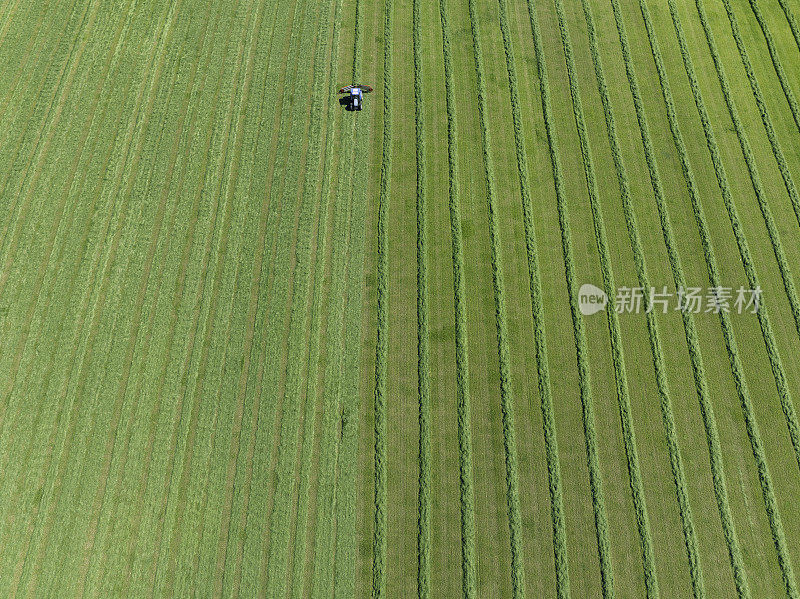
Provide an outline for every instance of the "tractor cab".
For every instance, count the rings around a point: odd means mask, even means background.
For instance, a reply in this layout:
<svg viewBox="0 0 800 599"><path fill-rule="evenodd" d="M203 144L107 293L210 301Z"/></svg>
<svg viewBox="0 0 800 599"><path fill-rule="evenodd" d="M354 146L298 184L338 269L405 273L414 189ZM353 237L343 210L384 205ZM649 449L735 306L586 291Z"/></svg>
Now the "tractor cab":
<svg viewBox="0 0 800 599"><path fill-rule="evenodd" d="M337 92L340 94L347 94L340 99L340 103L349 111L361 111L363 108L363 94L374 91L372 87L367 85L354 85L356 84L343 87Z"/></svg>

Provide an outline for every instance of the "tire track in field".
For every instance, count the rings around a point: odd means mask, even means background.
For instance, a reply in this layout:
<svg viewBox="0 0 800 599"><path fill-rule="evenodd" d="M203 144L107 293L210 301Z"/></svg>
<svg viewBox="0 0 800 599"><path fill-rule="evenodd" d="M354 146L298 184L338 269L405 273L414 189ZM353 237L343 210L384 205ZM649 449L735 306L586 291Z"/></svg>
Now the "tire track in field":
<svg viewBox="0 0 800 599"><path fill-rule="evenodd" d="M3 539L0 543L0 547L7 547L6 536L10 526L12 516L16 512L15 507L24 490L22 484L25 469L20 469L13 488L17 490L10 502L4 502L7 507L7 516L3 531ZM56 359L59 352L53 351L43 377L41 388L44 394L48 388ZM79 271L78 267L83 258L83 254L78 254L71 269L72 273L67 282L67 287L72 290ZM101 180L107 170L114 145L110 143L100 166ZM87 218L79 245L85 254L87 241L92 220ZM6 467L11 456L11 451L0 451L3 456L3 462L0 466L0 472L7 473ZM89 211L92 214L100 195L99 185L91 194L92 199ZM44 408L43 402L38 402L39 407L37 411L36 422L31 430L39 430L39 419ZM123 111L121 105L112 130L117 131L121 122ZM33 442L27 446L23 463L28 465L33 446ZM55 338L59 339L67 319L61 319ZM34 347L34 354L38 351L44 332L40 332ZM104 122L107 106L110 99L107 99L103 109L103 113L97 122ZM85 181L86 172L83 171L78 189L82 189ZM64 247L62 246L56 261L59 265L62 261ZM87 292L83 306L84 311L88 304L89 298ZM77 340L73 340L72 347L77 347ZM44 483L44 473L38 487ZM51 307L52 303L47 303L47 311ZM95 264L89 270L93 274ZM72 350L73 358L76 350ZM78 332L82 326L77 326ZM54 278L53 285L57 285Z"/></svg>
<svg viewBox="0 0 800 599"><path fill-rule="evenodd" d="M336 508L341 437L340 422L340 402L344 352L344 317L346 302L346 294L342 287L343 281L347 280L347 254L350 238L352 204L351 200L352 162L345 151L339 165L339 187L337 191L332 268L333 289L330 294L329 303L331 313L328 319L325 380L325 404L323 410L322 436L320 452L320 470L322 474L317 489L317 499L318 503L314 554L315 558L312 582L312 596L334 593L334 576L336 528Z"/></svg>
<svg viewBox="0 0 800 599"><path fill-rule="evenodd" d="M4 15L2 28L0 30L0 46L3 43L10 27L10 25L16 13L20 3L20 0L16 0L14 3L9 6L8 12Z"/></svg>
<svg viewBox="0 0 800 599"><path fill-rule="evenodd" d="M293 521L291 510L294 467L298 442L301 395L299 389L303 362L300 354L306 342L308 286L311 238L314 234L312 205L304 187L300 191L300 200L290 247L293 255L289 259L293 265L291 299L288 319L286 361L282 368L284 381L280 402L284 406L279 430L276 436L277 446L274 459L272 501L267 519L268 525L269 549L264 551L261 565L264 584L259 584L259 593L271 597L285 595L288 559L291 541L290 525ZM305 30L306 20L312 28L318 20L319 6L314 4L314 12L305 16L299 52L302 58L298 61L296 79L310 69L310 59L317 53L312 44L320 35L312 30ZM294 109L291 125L289 156L293 156L295 148L302 155L302 146L309 137L306 123L315 118L304 110ZM284 190L299 180L300 154L296 160L292 160L284 178ZM291 86L300 96L309 94L306 84L295 84ZM306 155L306 168L311 168ZM292 194L298 194L292 186Z"/></svg>
<svg viewBox="0 0 800 599"><path fill-rule="evenodd" d="M427 192L424 109L420 11L420 0L413 0L412 11L412 41L413 45L416 167L417 262L417 316L418 332L417 336L418 354L419 450L418 525L418 563L417 582L419 599L430 599L431 493L431 432L430 413L431 409L430 386L430 374L427 273Z"/></svg>
<svg viewBox="0 0 800 599"><path fill-rule="evenodd" d="M14 201L9 212L13 215L0 234L0 256L5 255L4 263L0 273L0 297L4 291L16 248L35 189L41 175L47 154L50 148L65 105L71 91L77 69L87 45L99 11L99 3L95 3L87 18L85 11L78 37L83 37L80 43L71 45L68 58L61 71L56 92L47 109L47 113L44 123L38 130L33 150L28 160L16 191L12 192ZM36 163L27 187L29 191L25 196L22 206L18 207L17 202L24 189L31 167ZM13 229L10 246L6 247L7 237L9 229ZM44 131L48 131L44 143L40 146ZM53 103L57 94L58 100L54 107ZM6 191L6 185L3 184L3 195Z"/></svg>
<svg viewBox="0 0 800 599"><path fill-rule="evenodd" d="M699 341L693 315L689 310L681 311L694 379L709 448L710 462L714 490L738 595L742 599L751 596L731 512L725 481L722 454L716 420L709 394ZM612 0L612 7L621 47L627 76L641 135L643 148L672 273L677 288L686 288L685 278L665 201L663 189L636 75L633 66L627 35L618 0ZM662 92L667 89L662 85Z"/></svg>
<svg viewBox="0 0 800 599"><path fill-rule="evenodd" d="M20 212L22 212L22 221L27 210L31 194L25 194L26 202L19 208L18 202L25 186L27 176L39 150L38 158L34 173L41 172L46 152L39 149L42 135L47 131L44 147L48 148L55 134L64 104L70 92L78 64L89 39L89 33L94 25L99 6L95 1L93 10L89 12L90 3L86 4L73 42L69 47L67 59L59 70L58 81L52 96L45 110L45 115L42 126L38 127L32 151L26 161L17 189L10 194L13 198L11 206L7 211L10 216L0 233L0 254L3 258L3 267L0 271L0 297L3 293L13 250L14 240L18 240L21 224L13 227L12 240L12 253L6 249L7 235L12 226L20 220ZM25 136L24 131L12 153L16 158L22 149ZM12 167L1 187L0 195L5 196L8 183L13 173ZM34 189L39 177L34 177L29 189ZM33 118L27 118L25 130L33 122ZM77 42L83 36L82 43ZM47 78L43 79L43 85Z"/></svg>
<svg viewBox="0 0 800 599"><path fill-rule="evenodd" d="M614 598L613 573L611 559L607 520L598 455L592 400L592 394L584 326L578 310L577 294L574 271L574 261L565 194L563 187L563 176L559 156L551 106L549 86L540 29L535 8L531 0L527 0L534 41L537 68L541 85L542 104L549 150L554 179L565 266L565 272L569 295L577 358L585 440L601 576L601 585L604 599Z"/></svg>
<svg viewBox="0 0 800 599"><path fill-rule="evenodd" d="M679 507L693 590L694 599L705 598L705 593L697 539L686 484L685 470L681 458L664 359L655 313L651 309L649 294L645 300L648 331L656 378L672 473ZM624 214L639 284L644 289L651 289L641 239L631 199L628 176L623 160L601 58L598 49L598 41L589 0L581 0L589 38L591 54L606 123L607 132L619 185Z"/></svg>
<svg viewBox="0 0 800 599"><path fill-rule="evenodd" d="M195 438L200 408L200 398L216 314L216 306L220 290L224 259L227 254L230 223L233 205L233 193L237 182L242 143L242 130L253 71L252 51L246 60L244 80L240 96L240 109L237 116L233 142L233 155L229 172L223 210L224 214L217 255L210 301L203 333L201 354L193 392L191 412L178 486L172 536L170 542L164 582L167 598L174 594L175 574L177 563L177 554L181 541L181 528L193 458ZM226 133L221 154L224 165L228 162L227 155L233 127L233 114L235 105L236 93L232 93L231 99L224 129ZM239 87L246 43L240 42L233 79L234 83L233 89ZM251 30L252 22L253 4L249 3L244 28L245 36ZM222 177L214 196L222 195ZM254 46L257 33L251 42Z"/></svg>
<svg viewBox="0 0 800 599"><path fill-rule="evenodd" d="M74 400L70 412L69 421L58 463L54 480L52 494L46 514L37 557L29 562L31 538L35 533L34 526L38 520L38 506L29 525L29 529L24 546L22 559L18 561L11 587L14 596L27 563L32 569L29 596L35 596L37 583L42 561L47 545L47 539L54 524L55 507L60 496L61 484L69 454L72 436L74 431L89 365L93 340L96 336L108 286L115 255L120 239L123 227L119 225L115 232L106 262L104 266L99 290L92 313L92 320L87 336L84 354L80 362L80 371ZM137 123L141 122L140 135L131 161L130 174L123 196L123 203L119 219L123 223L127 212L128 201L144 143L144 135L155 100L157 84L160 80L166 56L166 44L155 43L152 47L148 62L152 66L158 49L158 64L150 79L150 87L145 96L145 88L149 80L143 79L137 95L136 116L131 120L126 137L125 156L121 162L123 166L127 164L127 154L133 141ZM69 379L66 379L58 395L60 405L67 395ZM119 189L126 168L121 168L115 184L115 189ZM143 115L139 110L145 97L148 102ZM49 469L49 464L43 473L45 477Z"/></svg>
<svg viewBox="0 0 800 599"><path fill-rule="evenodd" d="M536 356L545 443L553 532L554 563L556 574L556 592L559 599L570 597L566 537L564 525L562 488L550 380L545 333L543 325L542 291L536 239L532 216L533 212L530 195L527 158L524 141L516 72L516 62L510 41L506 3L502 1L500 5L500 21L507 67L518 173L522 202L526 249L528 264Z"/></svg>
<svg viewBox="0 0 800 599"><path fill-rule="evenodd" d="M249 309L253 310L255 322L262 321L262 326L253 328L262 329L268 327L266 312L261 311L261 296L273 298L271 273L274 267L274 260L263 261L264 250L270 246L270 256L274 255L278 222L282 209L280 202L273 202L273 194L269 194L269 201L262 203L259 238L259 254L254 267L254 275L260 283L252 288L251 305ZM233 591L234 595L238 596L241 573L241 561L244 549L246 522L249 511L249 494L253 469L252 464L255 453L255 439L259 419L261 392L264 369L265 352L261 352L260 366L256 373L256 384L252 411L251 434L248 444L245 473L245 488L240 520L241 526L238 534L232 538L237 538L237 553L235 557ZM276 74L277 64L272 62L276 56L275 49L271 47L268 71L273 74L265 79L264 89L281 89L272 79L281 75ZM279 119L283 118L283 110L277 110L274 119L274 132L271 152L274 158L278 152L278 133L284 129L278 126ZM224 584L227 577L227 568L218 567L215 587L224 589ZM265 181L274 181L274 170L270 170L263 185L265 194L271 189L271 185ZM246 378L240 378L240 392L245 402L248 383ZM225 560L228 556L227 547L231 542L230 526L225 535L226 539ZM225 503L235 501L236 479L229 491L232 495ZM282 16L296 18L297 5L293 11L283 11ZM275 25L272 29L294 32L294 28L290 26L280 27ZM254 342L251 351L252 355L257 355L259 344ZM266 103L262 106L277 104L277 90L274 100ZM240 471L240 462L237 456L236 472ZM279 160L273 159L267 162L273 165ZM262 123L265 113L262 107L261 119ZM260 287L267 289L259 294ZM255 184L251 180L251 190Z"/></svg>
<svg viewBox="0 0 800 599"><path fill-rule="evenodd" d="M392 90L391 81L392 67L393 4L389 0L384 0L383 61L383 138L377 222L377 328L374 406L374 476L374 500L375 506L373 548L372 599L383 599L386 595L387 511L387 449L386 392L388 364L388 254L389 250L387 226L392 154Z"/></svg>
<svg viewBox="0 0 800 599"><path fill-rule="evenodd" d="M357 548L356 496L358 451L359 441L358 432L359 424L358 399L360 391L361 332L363 301L366 222L368 148L369 140L353 148L354 171L351 186L351 217L347 259L347 284L345 305L343 341L343 381L340 396L341 416L340 450L338 455L339 473L336 496L336 541L334 569L334 599L355 597ZM364 3L359 1L357 5L352 76L354 81L361 81L364 32ZM353 115L352 132L353 139L372 140L372 119L358 119L358 115Z"/></svg>
<svg viewBox="0 0 800 599"><path fill-rule="evenodd" d="M328 314L326 334L326 362L324 374L324 399L319 457L319 479L317 485L317 505L314 550L314 568L311 580L311 596L331 595L335 594L335 583L337 539L337 499L340 464L341 430L341 403L345 348L345 338L347 295L345 283L348 279L353 206L353 175L354 169L353 152L343 144L339 157L331 258L331 287L328 300ZM343 121L337 135L343 140L354 137L355 123L352 118L347 122ZM341 15L341 0L337 9Z"/></svg>
<svg viewBox="0 0 800 599"><path fill-rule="evenodd" d="M168 262L166 258L173 240L169 238L164 245L164 257L160 262L155 280L154 293L151 302L152 307L146 327L147 332L141 346L145 352L141 365L137 384L132 396L134 404L130 414L135 414L142 394L146 379L144 371L153 333L155 319L158 313L157 307L161 297L161 288L165 287L163 276ZM109 517L111 530L106 536L106 542L100 554L99 563L95 568L100 572L106 572L105 564L113 548L112 541L116 524L124 519L116 516L124 482L120 484L111 503L111 513ZM209 69L204 69L199 86L194 86L196 73L207 35L211 11L207 10L199 37L197 56L191 65L187 94L204 89ZM182 110L178 123L182 138L188 141L194 139L198 110ZM189 147L187 145L175 188L171 194L175 197L182 197L188 161ZM131 418L128 423L124 445L122 451L123 457L118 469L123 472L127 466L127 458L132 437L135 419ZM177 208L172 211L165 230L169 232L173 230L179 212ZM158 400L153 406L148 422L154 422L161 410ZM141 517L141 497L138 493L134 521ZM143 476L147 477L150 456L148 452L144 458ZM186 130L184 122L187 115L191 115L187 134L183 135ZM163 356L166 361L170 355L167 350ZM144 481L140 481L138 488L144 488ZM138 523L133 536L138 533ZM174 334L171 328L167 336ZM216 30L216 19L212 36Z"/></svg>
<svg viewBox="0 0 800 599"><path fill-rule="evenodd" d="M478 111L482 142L484 174L487 190L486 197L490 238L493 289L500 383L500 395L506 474L506 498L509 523L512 591L514 599L525 599L524 559L521 517L519 499L516 444L514 418L514 397L510 369L510 352L508 347L504 281L502 266L501 243L497 221L496 192L493 161L491 154L491 139L486 116L486 88L475 0L469 0L468 5L477 83ZM508 40L505 0L499 0L502 28L505 32L504 43L507 58L513 56Z"/></svg>
<svg viewBox="0 0 800 599"><path fill-rule="evenodd" d="M13 157L8 163L8 172L1 177L0 194L4 194L10 180L14 172L14 166L20 157L25 136L29 128L33 126L39 122L33 118L40 103L36 102L29 102L30 109L24 119L24 125L21 133L12 150L6 154ZM69 28L73 15L77 14L76 10L78 6L77 0L74 1L64 28L58 36L42 77L32 97L38 99L42 93L49 80L47 76L56 60L61 43ZM0 146L6 147L7 136L14 132L13 122L0 133ZM52 91L52 96L44 109L46 113L58 92L59 87L57 84ZM0 240L4 240L8 226L7 222L3 228L3 232ZM13 215L13 208L7 211L10 220ZM85 15L86 4L80 20L82 24ZM65 62L61 69L59 77L63 75L63 69L67 66ZM16 195L12 207L16 207L18 194ZM31 77L36 70L31 69ZM70 50L74 45L74 43L70 45ZM7 110L7 105L3 110ZM0 243L0 248L4 244Z"/></svg>
<svg viewBox="0 0 800 599"><path fill-rule="evenodd" d="M184 297L187 272L191 254L202 196L206 181L207 166L211 155L211 147L215 122L212 118L209 124L203 145L201 167L192 207L191 216L184 240L178 276L174 291L164 359L156 382L156 398L151 415L143 469L138 487L136 517L131 528L132 532L127 550L127 558L128 566L123 587L123 595L127 594L131 582L140 527L144 508L143 504L149 484L149 476L157 428L157 417L160 413L167 373L173 346L176 326L179 318L179 309ZM210 213L210 226L203 253L201 272L206 272L217 212L216 201ZM204 294L206 276L198 287L192 307L193 321L191 329L197 330L200 311L200 303ZM220 73L211 103L211 115L216 113L224 74ZM188 369L194 346L194 334L189 337L187 344L186 355L181 372L185 373ZM228 45L233 27L231 19L226 35L223 47L223 63L227 52ZM172 460L168 463L164 480L166 485L170 481L175 453L171 453ZM159 519L156 536L158 547L163 531L163 519ZM183 393L173 412L178 415L182 412ZM165 513L167 497L165 492L160 513ZM210 39L214 39L219 23L217 18ZM174 429L170 448L175 445L176 428ZM204 74L203 87L210 69ZM188 158L183 171L189 170Z"/></svg>
<svg viewBox="0 0 800 599"><path fill-rule="evenodd" d="M768 205L755 162L746 134L739 120L735 103L731 97L722 63L714 57L714 62L729 112L741 145L750 176L775 254L788 298L797 331L800 337L800 306L777 228ZM800 225L800 199L778 140L750 59L740 33L737 21L729 0L723 0L736 44L755 100L773 152L794 210ZM713 57L718 55L710 28L703 28Z"/></svg>
<svg viewBox="0 0 800 599"><path fill-rule="evenodd" d="M320 221L324 214L325 223L324 235L318 235L315 266L315 291L312 306L312 327L306 397L307 404L305 418L306 428L304 432L298 498L298 519L296 523L293 569L290 590L292 599L299 599L310 580L306 575L306 567L310 552L309 541L312 537L312 528L308 526L309 514L313 519L317 515L311 502L312 476L314 455L315 442L320 436L316 431L316 410L317 398L323 394L318 391L319 367L321 360L321 351L319 347L323 329L324 298L326 265L330 265L330 256L328 248L328 238L332 234L331 185L334 140L336 133L336 93L334 88L337 77L342 3L334 3L334 18L328 82L327 119L324 162L322 174ZM302 539L298 545L297 539Z"/></svg>
<svg viewBox="0 0 800 599"><path fill-rule="evenodd" d="M466 319L466 306L463 251L463 240L458 187L457 131L456 110L447 0L439 0L440 17L441 21L445 78L445 95L448 126L448 198L451 227L452 253L454 284L454 309L457 397L458 406L457 413L459 456L462 574L462 596L466 599L474 599L476 594L475 517L473 479L471 424L468 347Z"/></svg>
<svg viewBox="0 0 800 599"><path fill-rule="evenodd" d="M653 552L653 544L646 503L631 411L630 396L619 319L616 310L609 309L607 316L621 425L633 503L641 547L646 597L658 598L659 590ZM609 297L613 297L616 289L605 227L602 215L590 144L575 69L575 63L562 0L555 0L556 10L567 69L574 118L580 145L597 246L599 254L604 288Z"/></svg>
<svg viewBox="0 0 800 599"><path fill-rule="evenodd" d="M774 493L774 489L742 365L729 315L722 309L719 314L731 367L742 409L747 431L757 468L768 519L787 595L791 597L798 597L798 592ZM758 282L746 242L729 189L725 172L713 134L713 130L696 79L689 54L685 51L685 40L681 40L681 48L687 73L706 137L718 181L736 238L749 283L753 288L757 288ZM721 282L706 223L684 145L676 122L668 82L663 78L662 87L667 105L674 137L693 204L693 208L701 237L712 286L718 287ZM765 307L761 306L758 312L759 320L787 422L799 463L798 445L794 445L797 430L796 419L790 396L781 392L785 385L785 378ZM696 1L698 12L713 56L717 54L701 2ZM714 59L723 87L727 87L718 57ZM676 33L683 37L677 13L673 12ZM646 24L650 23L648 11L641 0ZM661 63L660 56L655 45L654 54L659 56L657 62ZM737 118L732 110L731 118Z"/></svg>
<svg viewBox="0 0 800 599"><path fill-rule="evenodd" d="M257 347L253 342L259 310L261 281L263 277L264 263L265 241L268 231L268 217L272 218L275 212L270 202L262 201L259 222L259 228L256 257L253 264L251 293L248 309L244 364L240 374L237 395L237 409L232 436L231 447L226 478L226 491L223 511L224 515L219 540L215 572L214 594L219 597L223 592L227 571L224 564L228 558L228 546L231 542L230 522L236 487L236 474L241 466L239 458L241 445L241 425L246 397L252 357L256 355ZM275 35L270 37L268 53L268 70L273 76L265 76L262 92L262 96L266 95L274 76L273 66ZM259 394L257 390L252 410L255 417L259 409ZM259 123L263 122L265 107L271 104L265 100L261 103ZM247 495L243 501L243 517L246 518L248 507ZM272 18L272 32L280 31L280 27L274 26L276 15L274 11ZM256 145L260 142L262 126L258 126ZM253 441L257 425L251 423ZM254 183L252 173L250 179L251 196ZM236 536L243 542L243 533ZM238 575L234 571L234 580L238 579ZM253 454L252 449L249 453L251 461ZM238 593L238 582L234 588Z"/></svg>
<svg viewBox="0 0 800 599"><path fill-rule="evenodd" d="M33 316L37 306L42 286L66 205L88 137L106 81L106 77L112 64L126 41L122 34L128 19L131 6L129 1L125 19L121 19L111 45L113 51L108 53L108 57L97 80L98 84L79 140L59 202L57 206L47 241L44 245L44 253L38 269L23 323L20 329L20 336L15 350L10 376L1 396L3 399L0 408L0 435L5 425L5 416L29 336ZM10 271L4 270L0 282L0 297ZM34 190L33 185L29 190L27 202L32 197Z"/></svg>
<svg viewBox="0 0 800 599"><path fill-rule="evenodd" d="M275 167L270 192L270 205L277 205L277 216L273 219L270 234L274 234L268 278L271 303L265 317L270 328L267 337L267 347L261 366L258 394L265 394L271 401L267 404L269 426L254 428L254 434L269 432L263 442L268 446L263 459L259 456L259 463L255 466L259 483L264 485L267 493L255 495L263 503L254 511L249 504L249 487L248 492L248 513L243 515L245 529L260 531L262 535L251 535L252 543L256 544L249 553L245 548L243 556L252 557L244 564L249 568L245 579L255 586L247 593L263 593L264 586L262 582L272 540L267 536L268 518L261 519L261 515L271 514L275 500L274 474L277 470L280 431L283 421L285 384L288 355L288 331L290 324L290 312L293 299L295 268L289 249L294 245L298 232L299 204L295 190L287 194L286 187L296 179L296 170L302 161L303 135L292 135L292 128L297 112L288 109L292 104L298 68L293 66L283 72L282 106L278 131L286 143L276 143L276 152L284 153L285 159ZM289 55L299 55L302 51L300 47L302 26L292 25L288 48ZM298 2L295 6L292 24L303 23L309 4ZM266 384L261 385L265 372Z"/></svg>
<svg viewBox="0 0 800 599"><path fill-rule="evenodd" d="M159 239L169 197L180 197L176 194L169 194L173 173L177 158L199 61L209 20L207 16L199 41L200 48L192 64L189 77L174 133L174 140L170 152L166 174L160 183L162 187L150 241L145 260L139 289L135 300L131 331L128 336L128 346L126 350L121 378L117 384L117 392L103 460L103 465L92 508L92 515L87 528L87 536L83 551L84 556L78 576L77 596L83 596L85 581L90 564L101 512L105 503L106 487L113 452L116 446L117 430L120 418L141 323L141 314ZM162 273L166 260L166 252L157 271ZM138 394L133 401L131 413L135 413L138 400ZM127 433L125 444L127 449L129 437ZM148 335L153 333L148 325ZM153 309L150 324L155 314ZM126 457L123 457L123 470ZM172 228L169 224L166 231Z"/></svg>
<svg viewBox="0 0 800 599"><path fill-rule="evenodd" d="M3 96L0 102L0 122L2 122L11 100L24 72L29 75L26 79L26 83L29 82L33 75L34 68L37 63L37 59L43 48L46 45L44 39L34 54L32 50L37 40L46 16L48 16L48 10L43 10L41 16L34 29L33 34L29 35L28 44L21 54L24 58L23 62L18 68L16 73L11 83L3 92ZM43 37L45 40L49 38L53 27L59 22L55 19L53 19L52 27L47 29ZM0 33L0 48L4 39L3 33ZM69 10L70 14L75 5L73 3ZM23 85L22 90L27 89L27 85ZM31 68L25 69L30 64Z"/></svg>

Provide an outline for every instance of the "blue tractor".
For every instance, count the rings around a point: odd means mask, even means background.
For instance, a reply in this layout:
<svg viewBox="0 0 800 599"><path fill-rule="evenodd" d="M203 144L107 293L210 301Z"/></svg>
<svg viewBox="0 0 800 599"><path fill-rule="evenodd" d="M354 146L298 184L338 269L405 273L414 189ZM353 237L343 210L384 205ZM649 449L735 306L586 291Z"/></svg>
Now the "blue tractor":
<svg viewBox="0 0 800 599"><path fill-rule="evenodd" d="M358 85L354 84L343 87L337 92L340 94L348 94L340 100L340 104L344 105L346 110L353 111L361 111L363 107L363 94L372 92L373 88L368 85Z"/></svg>

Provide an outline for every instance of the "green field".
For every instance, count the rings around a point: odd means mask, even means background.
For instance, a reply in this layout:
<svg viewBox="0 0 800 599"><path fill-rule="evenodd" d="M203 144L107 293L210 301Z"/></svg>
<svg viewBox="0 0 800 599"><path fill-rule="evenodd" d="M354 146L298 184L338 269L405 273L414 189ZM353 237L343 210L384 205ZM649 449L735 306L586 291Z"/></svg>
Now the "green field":
<svg viewBox="0 0 800 599"><path fill-rule="evenodd" d="M229 0L0 0L0 597L491 598L589 597L800 598L800 416L800 113L800 4L795 0ZM677 310L678 291L732 289L729 310ZM349 83L372 84L361 113L342 110L336 90ZM596 314L585 314L584 283L605 291L610 303ZM641 310L616 312L613 300L630 288L642 288ZM735 309L738 289L761 289L759 311ZM651 288L670 297L666 311L649 296Z"/></svg>

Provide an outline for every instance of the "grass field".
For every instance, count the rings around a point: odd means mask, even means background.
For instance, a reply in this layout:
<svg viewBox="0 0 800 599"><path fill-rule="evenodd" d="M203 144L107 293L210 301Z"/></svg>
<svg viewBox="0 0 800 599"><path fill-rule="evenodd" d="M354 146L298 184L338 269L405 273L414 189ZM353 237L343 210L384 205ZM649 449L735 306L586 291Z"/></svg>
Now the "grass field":
<svg viewBox="0 0 800 599"><path fill-rule="evenodd" d="M0 597L487 598L589 597L800 598L796 568L800 566L800 181L800 4L792 0L284 0L68 0L60 2L0 1ZM730 288L730 311L676 309L679 289ZM336 90L354 81L374 86L361 112L343 111ZM581 286L592 283L610 299L605 309L587 315ZM619 291L644 288L639 312L613 309ZM738 288L762 290L758 313L734 307ZM650 297L651 287L671 298L667 311Z"/></svg>

